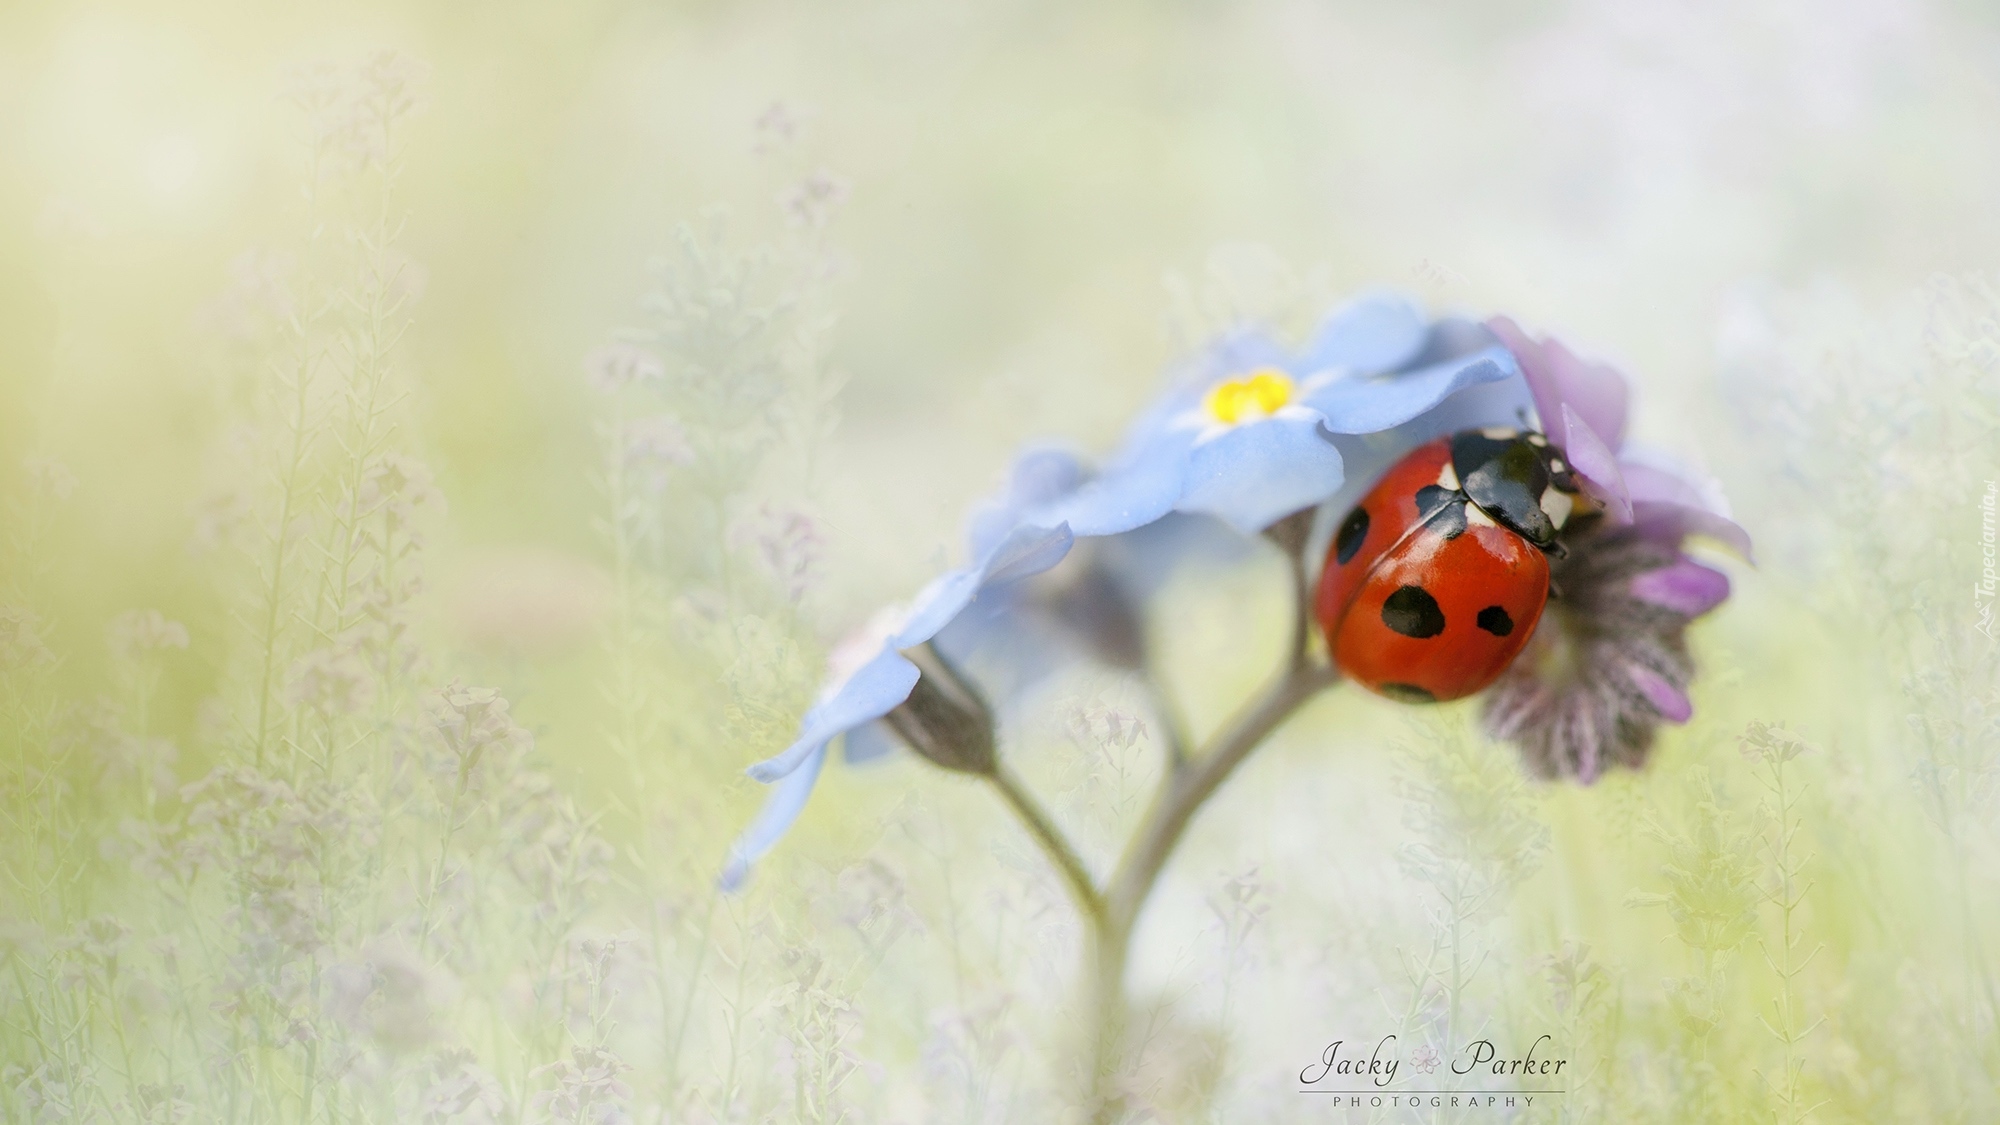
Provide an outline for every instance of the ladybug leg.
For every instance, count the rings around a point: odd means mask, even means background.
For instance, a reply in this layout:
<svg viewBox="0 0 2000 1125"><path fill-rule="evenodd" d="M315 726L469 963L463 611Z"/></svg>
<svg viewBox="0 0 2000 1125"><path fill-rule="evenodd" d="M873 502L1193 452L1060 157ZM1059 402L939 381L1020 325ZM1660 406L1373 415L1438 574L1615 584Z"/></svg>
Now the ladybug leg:
<svg viewBox="0 0 2000 1125"><path fill-rule="evenodd" d="M1543 550L1550 558L1558 560L1566 559L1568 555L1567 549L1560 540L1552 540Z"/></svg>

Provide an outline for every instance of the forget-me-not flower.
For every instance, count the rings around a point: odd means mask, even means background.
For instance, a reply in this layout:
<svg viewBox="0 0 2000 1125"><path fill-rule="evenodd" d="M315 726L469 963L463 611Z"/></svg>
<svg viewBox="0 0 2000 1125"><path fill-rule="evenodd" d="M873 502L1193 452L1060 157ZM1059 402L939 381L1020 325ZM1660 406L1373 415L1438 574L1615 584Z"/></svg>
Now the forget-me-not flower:
<svg viewBox="0 0 2000 1125"><path fill-rule="evenodd" d="M885 611L831 655L827 680L792 746L749 769L751 776L775 785L766 803L733 847L722 884L732 888L798 819L834 740L844 738L850 761L871 758L887 749L884 725L924 739L945 727L970 733L979 722L991 723L977 689L942 660L975 647L998 626L1019 624L1022 581L1057 565L1080 538L1107 541L1137 552L1170 553L1204 539L1208 516L1246 535L1328 499L1346 479L1338 439L1406 426L1462 391L1519 378L1514 355L1483 330L1452 335L1458 346L1439 348L1439 331L1414 304L1399 296L1375 293L1334 311L1300 350L1287 349L1263 331L1242 331L1217 342L1140 418L1100 472L1067 453L1041 449L1021 458L1002 497L976 510L967 530L974 563L935 580L908 606ZM1095 590L1060 611L1068 626L1114 663L1130 661L1138 641L1120 615L1137 613L1133 590ZM986 749L913 746L933 762L975 772L990 768ZM1079 580L1130 584L1095 565ZM1132 575L1159 574L1158 567L1125 567ZM926 675L938 678L937 691L922 691Z"/></svg>
<svg viewBox="0 0 2000 1125"><path fill-rule="evenodd" d="M1465 388L1506 379L1519 371L1512 354L1496 341L1492 346L1413 369L1410 364L1424 355L1432 326L1416 306L1398 295L1372 294L1331 314L1302 349L1291 352L1263 331L1240 332L1211 347L1186 377L1143 415L1102 473L1073 492L1027 514L1044 524L1067 523L1080 538L1132 531L1175 511L1214 515L1243 533L1252 533L1334 494L1345 478L1342 456L1329 435L1373 433L1407 423Z"/></svg>

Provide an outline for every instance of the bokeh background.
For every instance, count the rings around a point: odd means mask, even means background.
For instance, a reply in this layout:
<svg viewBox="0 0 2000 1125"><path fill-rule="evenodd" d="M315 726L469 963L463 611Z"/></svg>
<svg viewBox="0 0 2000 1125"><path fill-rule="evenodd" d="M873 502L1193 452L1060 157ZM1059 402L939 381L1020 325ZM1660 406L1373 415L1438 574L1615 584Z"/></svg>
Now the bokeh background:
<svg viewBox="0 0 2000 1125"><path fill-rule="evenodd" d="M740 768L787 742L834 639L958 559L962 516L1029 440L1107 449L1176 355L1245 319L1299 331L1345 292L1389 283L1443 311L1504 312L1622 364L1638 384L1636 432L1715 473L1760 546L1725 609L1697 628L1697 719L1664 737L1650 769L1583 789L1537 786L1456 707L1414 710L1338 692L1291 723L1205 812L1142 926L1132 974L1143 1047L1127 1086L1137 1120L1429 1119L1448 1110L1334 1109L1294 1090L1330 1041L1557 1043L1575 1075L1563 1097L1478 1112L1491 1120L1987 1121L1999 1116L1993 795L2000 726L1980 511L2000 457L2000 187L2000 20L1989 5L1906 0L1466 3L446 4L9 5L0 23L0 810L0 1118L10 1121L1053 1121L1075 1106L1077 925L1056 879L986 791L908 760L829 770L804 820L741 896L712 889L725 846L762 797ZM1111 670L1062 674L1008 730L1007 751L1102 869L1141 806L1160 753L1142 692ZM1218 723L1276 659L1285 625L1280 561L1255 554L1176 580L1160 640L1194 726Z"/></svg>

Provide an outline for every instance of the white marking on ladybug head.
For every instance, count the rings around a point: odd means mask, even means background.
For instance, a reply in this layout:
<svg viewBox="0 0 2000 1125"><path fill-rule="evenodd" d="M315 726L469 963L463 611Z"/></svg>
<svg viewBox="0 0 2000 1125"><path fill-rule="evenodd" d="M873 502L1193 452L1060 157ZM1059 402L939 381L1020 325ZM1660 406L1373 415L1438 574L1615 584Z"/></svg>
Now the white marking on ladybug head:
<svg viewBox="0 0 2000 1125"><path fill-rule="evenodd" d="M1543 447L1547 445L1546 440L1541 434L1534 432L1529 432L1525 435L1525 439L1532 445L1539 447Z"/></svg>
<svg viewBox="0 0 2000 1125"><path fill-rule="evenodd" d="M1475 503L1464 504L1465 513L1468 524L1474 526L1495 527L1499 525L1489 516Z"/></svg>
<svg viewBox="0 0 2000 1125"><path fill-rule="evenodd" d="M1541 496L1539 506L1550 519L1554 527L1559 530L1564 526L1565 522L1573 507L1573 502L1568 494L1558 489L1552 487L1544 489Z"/></svg>
<svg viewBox="0 0 2000 1125"><path fill-rule="evenodd" d="M1482 436L1494 440L1508 440L1517 437L1520 431L1506 427L1489 427L1481 430Z"/></svg>
<svg viewBox="0 0 2000 1125"><path fill-rule="evenodd" d="M1549 462L1549 467L1552 472L1559 473L1565 471L1566 466L1562 459L1558 457L1552 457Z"/></svg>
<svg viewBox="0 0 2000 1125"><path fill-rule="evenodd" d="M1436 482L1439 487L1451 491L1456 491L1461 487L1452 462L1447 460L1442 467Z"/></svg>

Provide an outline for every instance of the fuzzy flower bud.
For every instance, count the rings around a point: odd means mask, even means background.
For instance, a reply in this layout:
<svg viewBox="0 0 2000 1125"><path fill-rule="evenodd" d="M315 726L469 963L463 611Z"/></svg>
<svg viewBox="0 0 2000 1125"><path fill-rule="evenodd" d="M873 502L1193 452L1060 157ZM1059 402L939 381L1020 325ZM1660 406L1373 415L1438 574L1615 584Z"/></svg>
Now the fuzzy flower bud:
<svg viewBox="0 0 2000 1125"><path fill-rule="evenodd" d="M967 680L928 643L907 653L921 671L908 699L890 711L884 720L917 754L945 769L990 777L996 770L994 722L989 706Z"/></svg>

